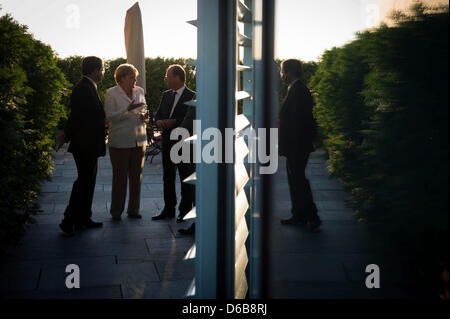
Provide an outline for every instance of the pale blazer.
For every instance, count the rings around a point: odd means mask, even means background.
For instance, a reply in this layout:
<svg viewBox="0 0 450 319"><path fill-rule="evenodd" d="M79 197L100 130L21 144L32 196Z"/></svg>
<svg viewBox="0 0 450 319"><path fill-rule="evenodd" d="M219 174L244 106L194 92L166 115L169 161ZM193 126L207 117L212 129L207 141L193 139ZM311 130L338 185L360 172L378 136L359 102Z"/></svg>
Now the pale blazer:
<svg viewBox="0 0 450 319"><path fill-rule="evenodd" d="M146 146L147 144L146 124L142 121L140 113L145 107L135 109L131 111L127 111L127 107L132 101L118 84L106 91L105 110L106 118L109 122L109 129L108 146L115 148L130 148L140 146ZM146 104L144 90L140 87L136 86L133 90L133 99L135 104L142 102Z"/></svg>

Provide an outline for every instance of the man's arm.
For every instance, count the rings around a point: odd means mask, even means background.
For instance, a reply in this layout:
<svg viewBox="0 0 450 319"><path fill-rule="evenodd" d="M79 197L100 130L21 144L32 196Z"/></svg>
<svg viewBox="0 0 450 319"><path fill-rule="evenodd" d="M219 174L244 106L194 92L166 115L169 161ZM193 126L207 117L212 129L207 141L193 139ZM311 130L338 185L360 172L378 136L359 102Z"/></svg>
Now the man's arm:
<svg viewBox="0 0 450 319"><path fill-rule="evenodd" d="M80 95L81 93L78 87L75 87L71 94L70 99L70 113L64 131L67 141L71 141L76 139L77 131L79 128L81 117Z"/></svg>
<svg viewBox="0 0 450 319"><path fill-rule="evenodd" d="M195 118L195 111L193 116L192 118L192 114L188 115L189 110L193 107L192 106L188 106L186 113L184 118L176 119L174 123L173 124L174 127L182 126L182 124L186 118L187 116L192 120ZM195 100L196 96L195 92L190 99L182 103L185 103L194 100ZM193 109L195 110L195 108Z"/></svg>
<svg viewBox="0 0 450 319"><path fill-rule="evenodd" d="M306 88L302 88L295 91L293 95L294 101L296 101L291 110L291 115L292 120L291 125L293 125L292 132L293 132L292 136L297 140L296 143L306 144L312 142L313 131L313 127L312 104L312 98L309 92Z"/></svg>
<svg viewBox="0 0 450 319"><path fill-rule="evenodd" d="M181 127L187 129L189 132L191 137L193 134L193 121L195 120L196 114L196 108L193 106L189 106L189 107L184 118L179 127Z"/></svg>
<svg viewBox="0 0 450 319"><path fill-rule="evenodd" d="M163 127L169 129L181 126L181 125L185 118L187 113L185 113L185 117L182 118L170 119L163 120ZM182 102L183 104L190 101L194 100L196 95L195 96L195 92L192 97L190 99L183 102ZM190 107L189 106L187 110L189 110Z"/></svg>
<svg viewBox="0 0 450 319"><path fill-rule="evenodd" d="M159 121L162 120L162 111L163 103L165 96L165 94L163 94L163 97L162 95L161 100L157 111L155 115L155 121Z"/></svg>
<svg viewBox="0 0 450 319"><path fill-rule="evenodd" d="M75 88L71 95L71 111L67 125L66 130L68 133L68 137L71 141L75 141L78 143L88 143L92 137L92 134L98 130L98 123L95 111L96 107L93 106L98 102L96 96L94 96L89 88L85 86L80 86Z"/></svg>
<svg viewBox="0 0 450 319"><path fill-rule="evenodd" d="M161 99L159 107L155 115L155 123L159 129L165 128L166 129L168 128L167 124L169 120L163 118L163 109L165 105L164 101L165 99L165 95L164 93Z"/></svg>
<svg viewBox="0 0 450 319"><path fill-rule="evenodd" d="M163 119L160 113L162 102L161 100L160 106L155 116L156 124L159 128L163 128L168 129L180 126L185 118L175 119ZM195 99L195 93L194 93L190 100L187 100L182 103L184 103Z"/></svg>

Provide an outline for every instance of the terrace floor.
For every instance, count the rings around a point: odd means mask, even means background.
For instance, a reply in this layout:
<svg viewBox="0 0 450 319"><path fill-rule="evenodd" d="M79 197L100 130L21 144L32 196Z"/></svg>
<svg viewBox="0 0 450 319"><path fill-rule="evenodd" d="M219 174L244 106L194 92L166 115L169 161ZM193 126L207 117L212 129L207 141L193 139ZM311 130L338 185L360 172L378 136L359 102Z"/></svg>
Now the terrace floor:
<svg viewBox="0 0 450 319"><path fill-rule="evenodd" d="M104 223L103 228L84 230L70 238L63 237L58 227L69 199L73 181L76 177L76 168L71 154L63 149L53 155L56 168L51 182L45 183L38 201L43 211L36 216L37 223L30 226L19 245L8 248L0 263L0 298L183 298L195 274L194 263L182 259L194 241L194 237L181 235L177 230L188 226L188 222L177 224L174 220L152 221L151 217L163 209L163 189L161 155L156 156L151 165L149 160L145 163L141 200L141 221L123 218L121 222L112 222L109 213L111 194L112 170L108 155L99 159L99 168L93 206L93 219ZM358 222L352 210L345 206L347 195L338 181L329 178L323 151L319 150L311 154L307 170L314 196L323 224L319 232L311 233L299 226L280 225L279 219L290 217L290 201L284 159L280 158L278 171L275 177L275 208L272 225L272 257L271 295L275 298L332 298L408 298L421 297L423 292L418 283L418 267L414 260L393 250L389 242L380 230ZM381 285L380 289L368 289L365 284L367 264L376 264L380 267ZM68 264L77 264L80 268L80 289L67 289L65 285L66 274L65 269ZM179 195L180 184L178 180L176 189Z"/></svg>

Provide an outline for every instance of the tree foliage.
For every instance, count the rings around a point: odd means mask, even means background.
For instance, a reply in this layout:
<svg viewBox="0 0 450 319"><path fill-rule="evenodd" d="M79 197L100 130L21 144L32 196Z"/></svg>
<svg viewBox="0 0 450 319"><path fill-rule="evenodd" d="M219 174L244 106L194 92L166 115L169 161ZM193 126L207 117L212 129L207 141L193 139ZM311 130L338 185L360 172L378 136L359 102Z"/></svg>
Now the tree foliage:
<svg viewBox="0 0 450 319"><path fill-rule="evenodd" d="M67 93L66 89L67 83L63 74L57 66L55 54L50 47L37 40L27 31L27 27L19 24L8 15L0 16L0 85L0 155L0 239L1 244L11 243L17 240L38 207L33 203L37 197L40 186L39 182L50 177L53 166L51 154L54 144L55 128L60 118L65 116L65 111L60 101Z"/></svg>

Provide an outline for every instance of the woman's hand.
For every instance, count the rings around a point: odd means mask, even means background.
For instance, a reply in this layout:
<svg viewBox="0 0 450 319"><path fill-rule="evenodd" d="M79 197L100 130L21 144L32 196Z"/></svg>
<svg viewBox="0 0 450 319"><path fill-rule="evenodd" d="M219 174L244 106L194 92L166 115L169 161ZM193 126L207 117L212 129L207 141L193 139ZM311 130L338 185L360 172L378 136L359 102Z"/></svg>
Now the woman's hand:
<svg viewBox="0 0 450 319"><path fill-rule="evenodd" d="M142 102L140 103L134 104L134 99L129 105L127 108L128 111L130 111L134 109L142 106L146 104Z"/></svg>
<svg viewBox="0 0 450 319"><path fill-rule="evenodd" d="M148 123L149 121L149 112L147 111L148 112L140 113L141 121L145 123Z"/></svg>

